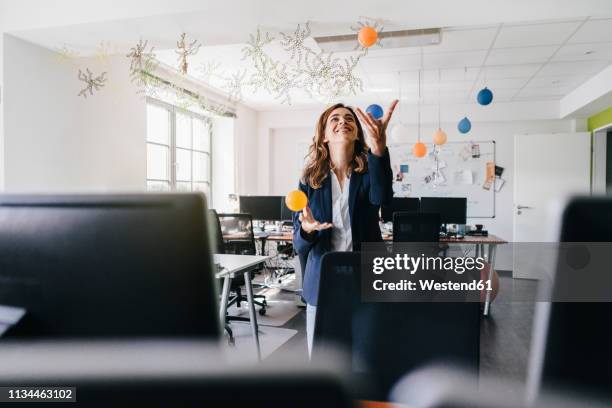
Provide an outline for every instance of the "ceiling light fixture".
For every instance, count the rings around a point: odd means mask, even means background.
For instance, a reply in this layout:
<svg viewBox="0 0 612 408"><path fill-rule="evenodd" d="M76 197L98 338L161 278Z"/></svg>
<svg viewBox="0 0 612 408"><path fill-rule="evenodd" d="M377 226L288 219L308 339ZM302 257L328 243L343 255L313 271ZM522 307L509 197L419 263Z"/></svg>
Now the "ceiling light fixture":
<svg viewBox="0 0 612 408"><path fill-rule="evenodd" d="M419 47L440 44L442 40L442 33L441 28L429 28L431 29L408 30L386 31L378 33L378 40L384 40L384 49L397 48ZM314 39L323 52L341 52L354 51L355 43L358 38L357 34L314 37Z"/></svg>

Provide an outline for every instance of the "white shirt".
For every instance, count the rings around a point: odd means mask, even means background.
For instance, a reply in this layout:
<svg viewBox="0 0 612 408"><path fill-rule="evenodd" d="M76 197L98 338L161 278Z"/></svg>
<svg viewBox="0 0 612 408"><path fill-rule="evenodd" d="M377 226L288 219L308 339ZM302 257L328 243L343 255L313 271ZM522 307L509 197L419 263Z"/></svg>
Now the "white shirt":
<svg viewBox="0 0 612 408"><path fill-rule="evenodd" d="M349 209L349 192L350 180L347 176L343 185L343 190L341 190L339 181L335 173L331 170L332 211L332 222L333 226L331 230L331 251L353 251L352 240L352 236L351 223Z"/></svg>

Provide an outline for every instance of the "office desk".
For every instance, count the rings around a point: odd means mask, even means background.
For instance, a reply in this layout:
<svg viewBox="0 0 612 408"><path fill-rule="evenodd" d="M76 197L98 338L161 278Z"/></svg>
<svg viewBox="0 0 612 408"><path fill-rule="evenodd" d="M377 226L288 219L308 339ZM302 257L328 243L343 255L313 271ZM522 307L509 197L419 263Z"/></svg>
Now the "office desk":
<svg viewBox="0 0 612 408"><path fill-rule="evenodd" d="M244 273L245 284L249 309L249 316L251 323L253 336L256 346L258 360L261 360L261 353L258 332L258 326L253 295L253 291L250 273L252 269L263 263L271 257L267 256L245 255L221 254L214 254L214 260L215 264L220 264L223 269L216 273L216 278L223 278L223 283L220 312L220 320L224 325L226 316L229 297L230 286L233 275L240 273Z"/></svg>

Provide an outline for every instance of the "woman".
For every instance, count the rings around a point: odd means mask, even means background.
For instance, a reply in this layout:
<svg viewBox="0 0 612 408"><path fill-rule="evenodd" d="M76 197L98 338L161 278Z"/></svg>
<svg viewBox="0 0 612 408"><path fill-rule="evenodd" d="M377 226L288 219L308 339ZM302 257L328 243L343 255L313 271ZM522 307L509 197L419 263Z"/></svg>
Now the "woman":
<svg viewBox="0 0 612 408"><path fill-rule="evenodd" d="M307 332L309 355L311 353L319 283L321 258L327 251L346 251L359 250L362 242L378 242L382 240L379 224L379 209L381 205L390 203L392 196L392 172L386 141L386 130L398 101L394 100L381 121L368 114L341 104L332 105L320 116L299 187L308 197L308 206L300 213L294 214L294 245L300 257L307 260L304 275L303 296L307 303ZM367 133L367 144L362 125Z"/></svg>

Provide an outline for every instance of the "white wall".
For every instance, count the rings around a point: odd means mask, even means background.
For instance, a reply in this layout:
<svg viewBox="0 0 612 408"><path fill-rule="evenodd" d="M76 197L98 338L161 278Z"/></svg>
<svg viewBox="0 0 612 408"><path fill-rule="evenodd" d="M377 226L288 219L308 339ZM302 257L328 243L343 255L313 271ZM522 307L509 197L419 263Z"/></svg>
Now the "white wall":
<svg viewBox="0 0 612 408"><path fill-rule="evenodd" d="M213 179L212 202L212 207L219 212L231 212L232 210L227 195L236 193L236 175L235 156L235 141L234 130L235 120L230 118L215 118L213 122L212 157L212 175Z"/></svg>
<svg viewBox="0 0 612 408"><path fill-rule="evenodd" d="M258 172L259 184L256 194L266 194L283 195L295 188L300 175L303 153L300 147L310 143L319 111L303 111L301 112L263 112L258 115L259 140L258 155L266 158L259 161L258 165L249 171ZM442 127L447 130L450 142L470 140L479 141L496 140L496 163L505 168L503 175L506 183L500 192L496 194L496 217L487 219L467 219L470 224L481 223L492 233L509 241L513 241L513 183L514 161L514 135L563 132L574 132L575 123L571 120L529 120L481 122L473 121L473 127L468 136L460 135L456 129L456 122L443 122ZM500 248L497 257L497 269L512 270L511 253ZM422 140L430 140L438 124L430 122L422 125ZM410 136L406 141L416 141L417 126L409 123L408 127ZM554 145L546 154L554 158ZM394 149L394 143L389 137L389 148ZM532 113L532 117L538 117L538 113ZM297 127L300 123L305 126Z"/></svg>
<svg viewBox="0 0 612 408"><path fill-rule="evenodd" d="M236 153L237 178L236 183L236 193L245 195L250 194L255 194L259 191L258 186L259 175L258 170L265 162L258 154L258 142L257 113L253 110L239 104L236 111L237 119L234 125Z"/></svg>
<svg viewBox="0 0 612 408"><path fill-rule="evenodd" d="M127 59L123 57L113 57L106 61L94 58L77 59L72 63L60 61L56 53L7 35L5 41L5 147L5 187L7 191L30 191L34 192L143 190L145 186L146 168L146 153L144 147L146 132L146 118L145 101L129 81ZM107 85L88 99L77 96L83 84L77 77L79 67L84 69L88 67L95 75L107 70Z"/></svg>

